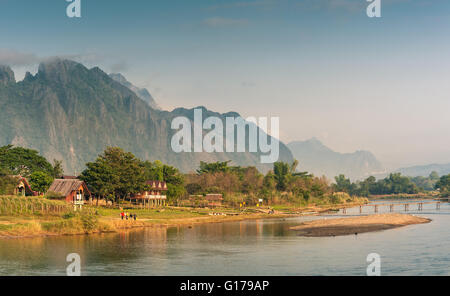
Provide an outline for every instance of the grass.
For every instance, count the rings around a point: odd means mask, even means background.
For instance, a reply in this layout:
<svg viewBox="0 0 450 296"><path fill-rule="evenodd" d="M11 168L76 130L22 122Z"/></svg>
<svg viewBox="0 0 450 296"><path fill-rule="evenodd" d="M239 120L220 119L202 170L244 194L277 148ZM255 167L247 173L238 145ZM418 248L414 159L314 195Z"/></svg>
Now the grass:
<svg viewBox="0 0 450 296"><path fill-rule="evenodd" d="M339 205L328 202L319 205L319 200L310 199L309 204L303 202L279 204L269 207L276 211L276 215L263 213L261 211L270 209L267 205L259 207L249 206L242 208L222 207L213 209L203 208L177 207L166 207L158 209L124 209L128 213L137 215L137 220L123 220L119 217L122 210L114 208L89 206L85 205L81 212L76 212L64 202L49 200L40 197L26 198L22 197L0 196L0 237L26 237L48 235L70 235L120 231L124 229L140 227L150 227L160 225L190 225L200 223L208 223L266 218L280 217L301 212L322 211ZM210 215L211 212L231 214L218 216ZM360 199L352 199L351 202L364 202Z"/></svg>
<svg viewBox="0 0 450 296"><path fill-rule="evenodd" d="M193 212L187 209L167 208L162 209L136 209L124 210L124 212L132 213L137 215L138 219L165 219L184 218L188 218L201 216L207 214L207 212L201 213L197 212ZM92 209L98 211L99 215L105 217L120 218L120 213L123 212L119 209L103 208L97 208L93 207Z"/></svg>
<svg viewBox="0 0 450 296"><path fill-rule="evenodd" d="M0 215L17 215L24 216L28 215L30 216L41 215L58 214L70 210L70 207L63 201L58 201L50 200L40 197L0 196Z"/></svg>

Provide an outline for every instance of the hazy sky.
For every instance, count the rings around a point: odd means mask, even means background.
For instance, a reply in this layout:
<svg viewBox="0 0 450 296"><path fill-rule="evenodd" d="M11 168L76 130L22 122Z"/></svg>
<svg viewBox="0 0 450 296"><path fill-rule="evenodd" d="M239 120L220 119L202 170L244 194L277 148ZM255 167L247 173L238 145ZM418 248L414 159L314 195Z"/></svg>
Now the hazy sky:
<svg viewBox="0 0 450 296"><path fill-rule="evenodd" d="M337 152L351 152L362 149L371 151L388 167L450 161L450 0L382 0L382 19L369 19L365 11L368 4L365 0L273 0L234 1L194 0L134 1L82 0L82 19L68 19L65 9L68 4L65 0L0 0L0 63L11 63L20 79L28 69L35 73L38 61L51 56L62 56L84 62L88 66L98 65L107 72L122 72L133 84L148 88L162 108L170 110L178 106L191 107L202 105L219 112L236 111L245 116L279 116L281 123L281 139L286 142L306 139L315 136Z"/></svg>

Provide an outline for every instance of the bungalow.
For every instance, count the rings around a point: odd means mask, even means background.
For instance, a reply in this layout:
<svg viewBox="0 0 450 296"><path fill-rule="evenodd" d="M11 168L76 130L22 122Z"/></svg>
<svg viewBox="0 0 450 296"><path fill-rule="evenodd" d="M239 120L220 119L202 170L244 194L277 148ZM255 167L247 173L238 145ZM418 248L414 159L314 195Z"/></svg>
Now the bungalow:
<svg viewBox="0 0 450 296"><path fill-rule="evenodd" d="M17 184L14 191L14 195L25 196L38 196L39 194L38 192L34 191L33 191L26 178L19 176L12 176L12 177L17 179Z"/></svg>
<svg viewBox="0 0 450 296"><path fill-rule="evenodd" d="M223 200L223 195L221 194L206 194L205 196L201 195L190 195L189 200L191 204L191 205L196 206L213 208L222 206Z"/></svg>
<svg viewBox="0 0 450 296"><path fill-rule="evenodd" d="M61 195L67 201L65 202L71 203L75 205L80 205L80 207L84 204L86 200L90 200L92 195L87 186L85 182L78 179L55 179L49 188L48 192L53 192Z"/></svg>
<svg viewBox="0 0 450 296"><path fill-rule="evenodd" d="M208 206L209 207L215 207L222 206L223 198L222 194L207 194L205 197L206 202L207 200Z"/></svg>
<svg viewBox="0 0 450 296"><path fill-rule="evenodd" d="M144 207L149 207L162 206L166 204L167 197L164 193L168 190L167 183L162 181L147 181L145 185L148 185L148 190L141 193L133 194L130 196L130 200L135 202L136 204L140 204Z"/></svg>

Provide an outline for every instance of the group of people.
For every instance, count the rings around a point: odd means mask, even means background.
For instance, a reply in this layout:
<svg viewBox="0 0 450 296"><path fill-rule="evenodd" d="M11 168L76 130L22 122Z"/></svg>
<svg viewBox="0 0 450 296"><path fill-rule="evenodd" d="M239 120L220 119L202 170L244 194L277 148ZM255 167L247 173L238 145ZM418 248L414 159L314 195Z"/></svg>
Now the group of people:
<svg viewBox="0 0 450 296"><path fill-rule="evenodd" d="M129 219L132 220L134 219L136 222L137 218L137 215L135 214L131 214L127 212L122 211L120 215L121 215L121 219L124 220L124 219L129 220Z"/></svg>

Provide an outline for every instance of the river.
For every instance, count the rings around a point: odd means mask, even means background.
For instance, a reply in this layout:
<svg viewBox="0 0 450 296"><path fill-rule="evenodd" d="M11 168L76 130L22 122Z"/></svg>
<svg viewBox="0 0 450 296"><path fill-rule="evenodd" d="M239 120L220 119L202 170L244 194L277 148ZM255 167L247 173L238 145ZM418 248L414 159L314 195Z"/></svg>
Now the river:
<svg viewBox="0 0 450 296"><path fill-rule="evenodd" d="M432 219L430 224L413 225L397 229L347 236L314 238L300 237L288 228L305 221L324 217L301 217L282 219L271 219L198 225L191 227L161 227L142 229L110 234L5 240L0 240L0 275L65 275L67 266L66 257L69 253L78 253L81 258L81 275L295 275L366 275L367 264L366 260L368 253L378 253L381 257L381 275L450 275L450 204L443 203L440 210L436 210L436 206L425 204L423 210L419 212L412 206L409 213ZM359 215L359 209L349 209L346 215L339 213L325 216L336 217ZM380 208L379 213L387 212L390 208ZM371 208L364 208L368 213Z"/></svg>

